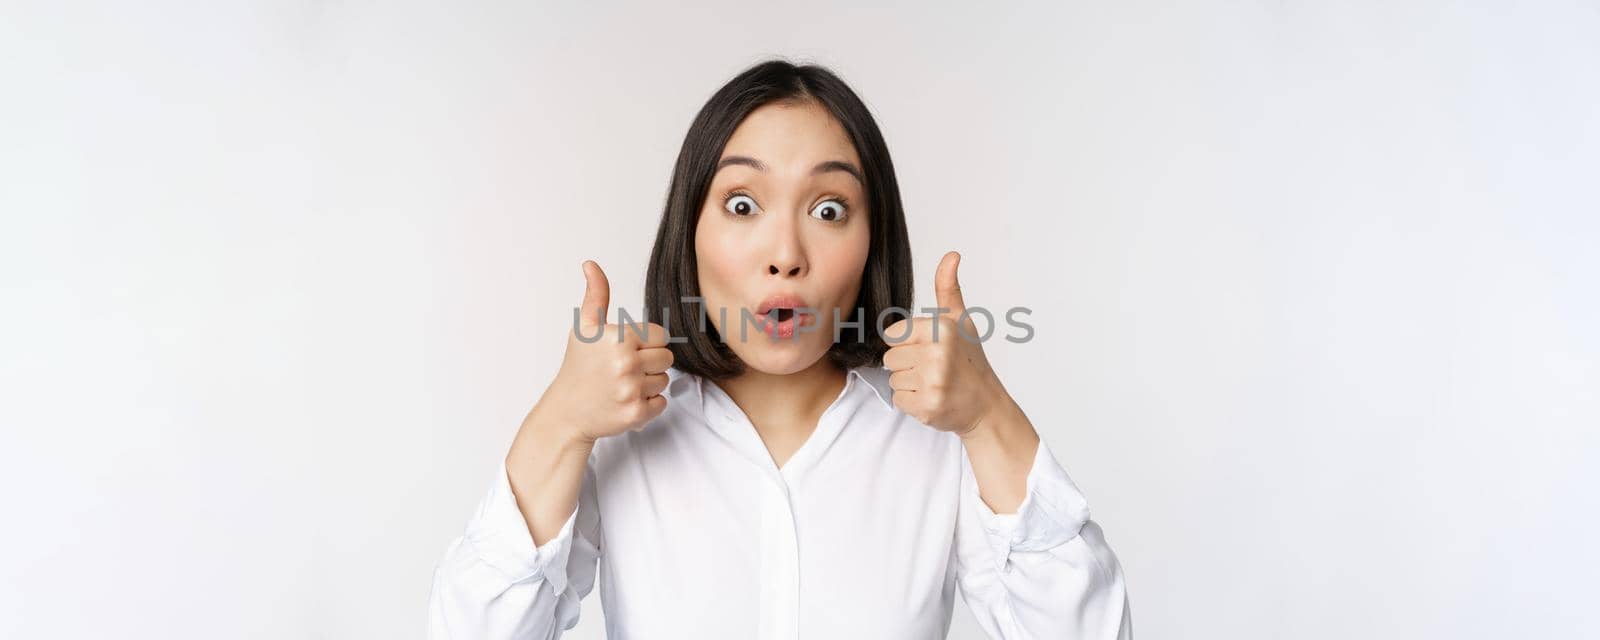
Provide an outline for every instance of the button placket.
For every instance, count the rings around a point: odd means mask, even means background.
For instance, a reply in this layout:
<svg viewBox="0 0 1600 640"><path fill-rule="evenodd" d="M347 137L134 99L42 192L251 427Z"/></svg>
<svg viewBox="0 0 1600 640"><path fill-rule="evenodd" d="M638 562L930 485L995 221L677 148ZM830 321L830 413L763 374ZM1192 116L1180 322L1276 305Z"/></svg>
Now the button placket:
<svg viewBox="0 0 1600 640"><path fill-rule="evenodd" d="M760 609L756 637L765 640L799 640L800 576L797 522L792 499L790 480L802 477L817 455L838 432L852 411L848 403L855 384L852 377L822 415L814 432L782 467L778 467L748 418L719 387L713 391L702 385L702 399L707 418L720 424L729 440L734 442L755 462L763 478L760 502Z"/></svg>
<svg viewBox="0 0 1600 640"><path fill-rule="evenodd" d="M799 584L798 545L791 501L787 486L780 476L769 478L762 491L761 567L762 595L759 636L762 640L797 640L799 617Z"/></svg>

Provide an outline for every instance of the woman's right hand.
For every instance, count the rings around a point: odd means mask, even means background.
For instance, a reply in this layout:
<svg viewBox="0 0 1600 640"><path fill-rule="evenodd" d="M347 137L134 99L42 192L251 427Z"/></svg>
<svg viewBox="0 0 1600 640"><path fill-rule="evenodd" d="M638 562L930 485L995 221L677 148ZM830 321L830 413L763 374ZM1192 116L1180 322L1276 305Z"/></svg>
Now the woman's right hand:
<svg viewBox="0 0 1600 640"><path fill-rule="evenodd" d="M504 462L510 487L536 547L557 537L565 522L575 514L588 459L596 440L641 427L666 409L666 398L661 394L670 379L665 372L673 362L664 327L654 324L607 325L606 312L609 301L609 284L601 268L591 260L583 263L587 289L558 374L522 423Z"/></svg>
<svg viewBox="0 0 1600 640"><path fill-rule="evenodd" d="M591 260L582 264L587 287L574 329L569 332L565 354L557 375L528 416L536 425L523 425L540 429L557 429L584 443L591 444L597 439L640 428L665 410L667 399L661 395L669 380L666 370L673 364L673 354L667 347L667 330L658 324L635 321L628 324L606 324L609 299L609 283L602 269Z"/></svg>

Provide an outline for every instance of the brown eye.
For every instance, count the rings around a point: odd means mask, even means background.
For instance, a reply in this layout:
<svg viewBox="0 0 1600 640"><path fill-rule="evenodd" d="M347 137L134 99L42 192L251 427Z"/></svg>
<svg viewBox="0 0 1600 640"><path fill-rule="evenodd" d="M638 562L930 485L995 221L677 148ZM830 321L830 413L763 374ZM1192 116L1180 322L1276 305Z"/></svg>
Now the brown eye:
<svg viewBox="0 0 1600 640"><path fill-rule="evenodd" d="M834 199L829 199L818 203L810 212L811 216L825 221L834 222L843 221L846 217L846 211L845 206L841 201Z"/></svg>
<svg viewBox="0 0 1600 640"><path fill-rule="evenodd" d="M744 195L734 195L726 200L725 204L725 208L729 213L740 216L752 215L756 209L756 204L754 200L748 196Z"/></svg>

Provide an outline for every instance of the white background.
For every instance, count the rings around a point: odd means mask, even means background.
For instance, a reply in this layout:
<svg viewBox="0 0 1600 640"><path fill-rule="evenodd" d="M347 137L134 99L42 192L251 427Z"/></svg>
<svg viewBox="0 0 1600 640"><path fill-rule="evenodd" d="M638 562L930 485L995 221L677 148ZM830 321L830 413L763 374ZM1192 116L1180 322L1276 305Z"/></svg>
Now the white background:
<svg viewBox="0 0 1600 640"><path fill-rule="evenodd" d="M0 426L1 527L0 637L421 638L432 565L465 524L521 418L555 372L587 258L608 269L616 304L641 312L644 268L677 148L693 114L720 83L773 53L831 65L864 96L882 124L898 168L915 250L919 302L931 306L932 270L943 250L959 249L969 305L1032 307L1035 341L989 348L999 372L1082 488L1125 568L1140 638L1573 637L1600 635L1595 599L1600 372L1600 196L1600 11L1592 4L1215 2L976 8L799 3L637 8L348 2L10 3L0 13ZM571 638L602 636L597 595ZM951 637L982 637L959 604Z"/></svg>

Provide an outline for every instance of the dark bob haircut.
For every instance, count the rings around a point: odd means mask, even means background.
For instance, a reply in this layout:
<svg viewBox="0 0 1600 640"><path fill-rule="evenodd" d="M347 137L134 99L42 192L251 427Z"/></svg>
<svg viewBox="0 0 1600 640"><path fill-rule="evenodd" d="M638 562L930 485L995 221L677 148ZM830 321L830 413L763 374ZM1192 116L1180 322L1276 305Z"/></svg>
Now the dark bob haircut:
<svg viewBox="0 0 1600 640"><path fill-rule="evenodd" d="M880 364L887 345L877 329L881 313L884 327L904 317L913 303L913 281L910 248L903 207L890 155L880 130L864 103L840 78L824 67L772 59L745 70L715 92L694 118L676 161L645 282L645 313L648 320L668 327L670 335L687 340L669 344L677 369L715 380L742 374L745 365L718 336L715 324L709 321L704 304L692 300L700 296L695 250L695 229L723 149L739 124L754 110L769 103L814 101L827 109L848 134L862 163L870 228L870 244L856 304L840 310L841 322L861 321L861 328L844 328L826 356L841 369Z"/></svg>

